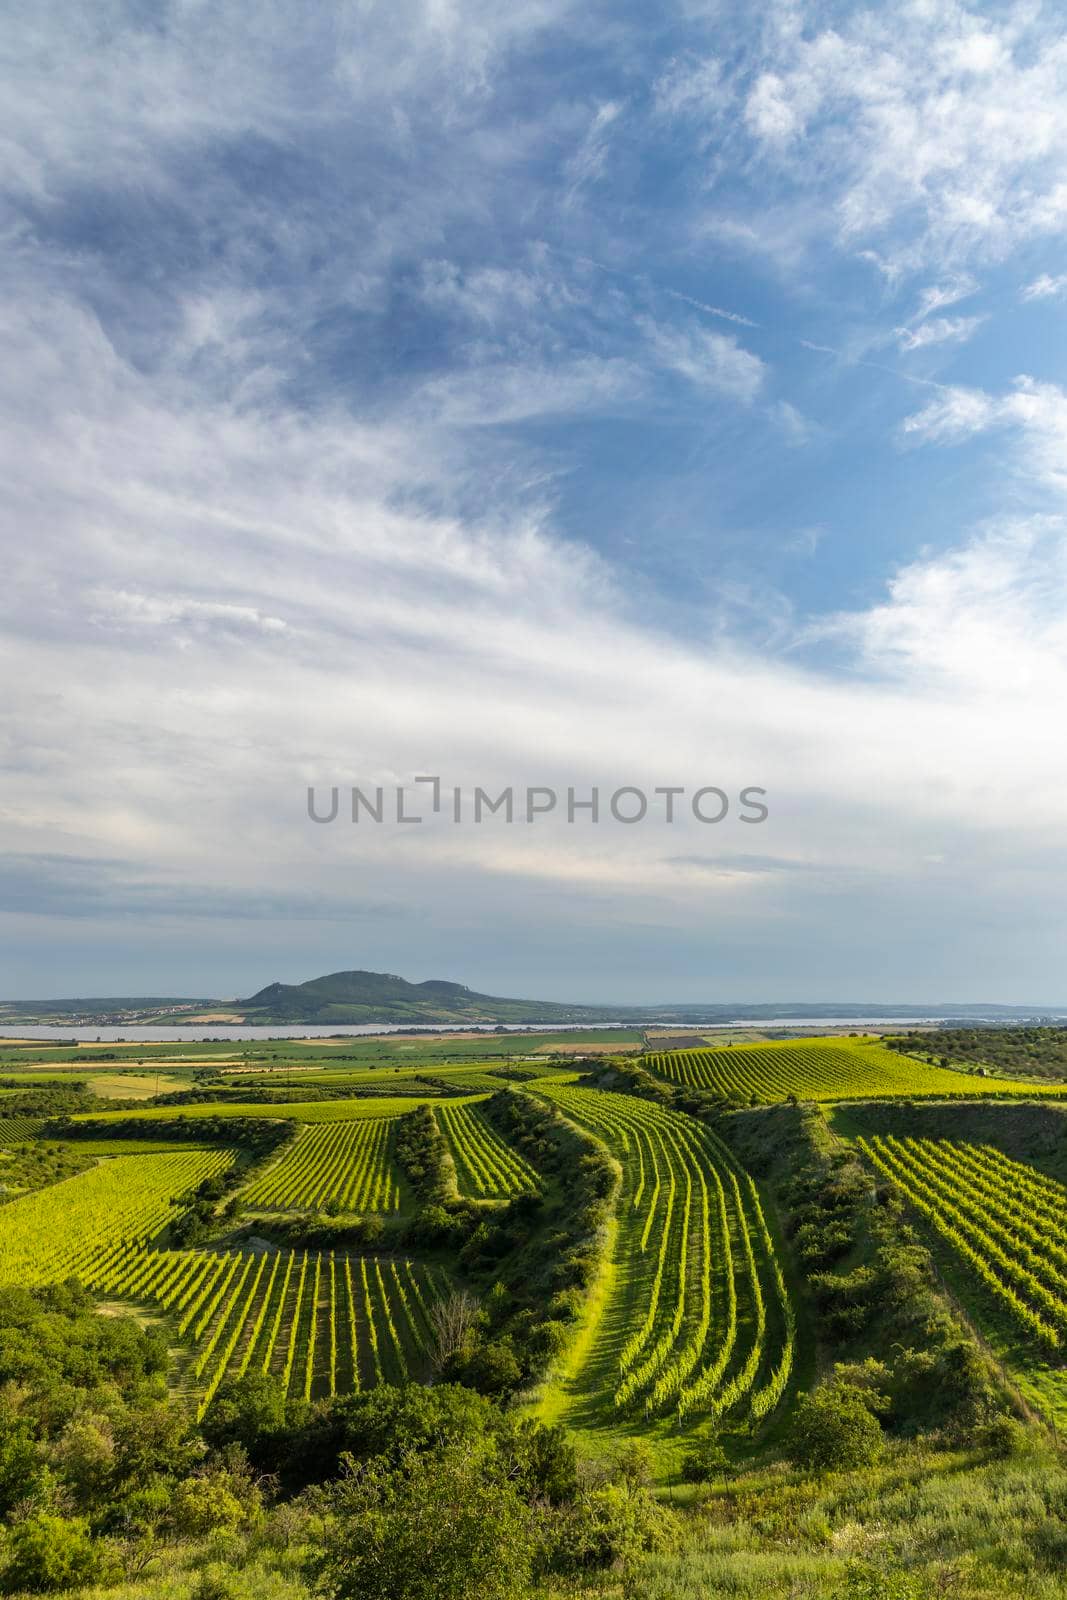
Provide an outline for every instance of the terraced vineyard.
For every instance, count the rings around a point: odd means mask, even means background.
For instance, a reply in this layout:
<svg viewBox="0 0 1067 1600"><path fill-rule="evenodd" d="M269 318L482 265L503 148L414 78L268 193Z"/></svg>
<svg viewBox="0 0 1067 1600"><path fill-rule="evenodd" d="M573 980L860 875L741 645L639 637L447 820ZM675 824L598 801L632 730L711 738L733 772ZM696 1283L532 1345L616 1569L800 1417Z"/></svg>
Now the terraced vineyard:
<svg viewBox="0 0 1067 1600"><path fill-rule="evenodd" d="M614 1275L606 1307L585 1356L568 1381L560 1413L579 1426L629 1417L726 1415L758 1422L773 1410L787 1389L794 1357L794 1315L756 1185L712 1131L691 1118L641 1100L595 1090L561 1086L541 1090L575 1122L597 1135L619 1161L624 1174Z"/></svg>
<svg viewBox="0 0 1067 1600"><path fill-rule="evenodd" d="M411 1262L310 1251L154 1251L126 1245L97 1260L89 1279L94 1290L116 1298L161 1306L175 1319L178 1337L192 1348L189 1376L202 1417L223 1378L257 1371L276 1375L289 1395L313 1399L377 1385L426 1378L432 1333L431 1307L449 1289L443 1273Z"/></svg>
<svg viewBox="0 0 1067 1600"><path fill-rule="evenodd" d="M204 1179L226 1170L233 1158L228 1151L196 1149L163 1154L120 1156L0 1208L0 1284L31 1285L61 1281L72 1275L87 1277L109 1252L132 1241L148 1242L156 1237L173 1217L175 1202Z"/></svg>
<svg viewBox="0 0 1067 1600"><path fill-rule="evenodd" d="M905 1096L950 1096L973 1098L990 1094L1029 1095L1042 1092L1041 1088L1010 1080L975 1076L925 1064L896 1053L875 1042L834 1040L732 1045L724 1048L651 1053L641 1058L641 1065L674 1083L707 1090L740 1102L772 1103L790 1098L816 1101Z"/></svg>
<svg viewBox="0 0 1067 1600"><path fill-rule="evenodd" d="M1067 1346L1067 1187L985 1145L960 1143L944 1139L899 1138L890 1135L858 1139L858 1146L875 1169L899 1188L909 1203L947 1243L964 1265L971 1280L1007 1318L1014 1331L1047 1356L1062 1362Z"/></svg>
<svg viewBox="0 0 1067 1600"><path fill-rule="evenodd" d="M387 1213L399 1210L401 1189L393 1154L395 1116L363 1120L313 1124L302 1128L293 1143L243 1191L244 1204L258 1210L313 1210L336 1207L346 1211Z"/></svg>
<svg viewBox="0 0 1067 1600"><path fill-rule="evenodd" d="M538 1175L525 1159L510 1147L473 1105L452 1106L445 1104L435 1109L435 1116L454 1160L460 1194L473 1198L504 1198L539 1187Z"/></svg>

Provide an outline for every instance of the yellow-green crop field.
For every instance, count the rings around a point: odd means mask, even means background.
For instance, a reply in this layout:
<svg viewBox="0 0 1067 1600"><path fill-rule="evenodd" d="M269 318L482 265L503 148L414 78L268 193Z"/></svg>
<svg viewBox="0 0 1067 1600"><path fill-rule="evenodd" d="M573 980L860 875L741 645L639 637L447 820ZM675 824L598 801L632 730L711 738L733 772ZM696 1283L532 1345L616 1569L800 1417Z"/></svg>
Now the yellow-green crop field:
<svg viewBox="0 0 1067 1600"><path fill-rule="evenodd" d="M822 1102L862 1098L915 1097L971 1098L997 1096L1067 1095L1067 1090L1028 1084L1020 1080L983 1076L932 1066L891 1050L874 1040L842 1040L837 1038L738 1045L714 1049L651 1053L641 1058L641 1065L669 1081L744 1102L771 1103L789 1098Z"/></svg>
<svg viewBox="0 0 1067 1600"><path fill-rule="evenodd" d="M141 1120L152 1121L238 1117L283 1119L304 1123L333 1122L403 1116L422 1103L441 1104L441 1097L427 1096L337 1099L307 1102L268 1102L264 1103L224 1101L129 1109L125 1111L78 1113L74 1122L105 1125L109 1122ZM448 1100L449 1105L469 1103L467 1096Z"/></svg>

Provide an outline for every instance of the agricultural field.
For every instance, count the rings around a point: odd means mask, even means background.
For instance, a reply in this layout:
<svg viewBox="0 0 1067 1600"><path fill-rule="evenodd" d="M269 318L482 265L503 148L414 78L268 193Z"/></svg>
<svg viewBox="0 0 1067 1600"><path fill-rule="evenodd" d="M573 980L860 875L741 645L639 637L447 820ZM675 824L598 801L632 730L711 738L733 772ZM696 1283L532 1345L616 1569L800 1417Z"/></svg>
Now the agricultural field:
<svg viewBox="0 0 1067 1600"><path fill-rule="evenodd" d="M270 1118L309 1123L370 1119L403 1115L421 1103L438 1104L441 1098L428 1093L423 1096L332 1099L305 1102L289 1101L248 1102L237 1100L211 1101L173 1106L156 1106L112 1112L80 1112L72 1119L77 1123L89 1123L105 1127L109 1122L146 1121L173 1121L178 1119L231 1118Z"/></svg>
<svg viewBox="0 0 1067 1600"><path fill-rule="evenodd" d="M491 1070L476 1064L461 1067L443 1066L330 1071L316 1067L291 1074L289 1069L280 1069L274 1073L228 1074L228 1083L238 1097L241 1090L264 1088L287 1092L290 1098L298 1098L304 1089L337 1091L346 1090L354 1096L369 1094L391 1094L404 1097L422 1097L446 1093L492 1093L505 1081L492 1075Z"/></svg>
<svg viewBox="0 0 1067 1600"><path fill-rule="evenodd" d="M45 1119L27 1116L10 1118L0 1117L0 1147L4 1147L36 1137L42 1127Z"/></svg>
<svg viewBox="0 0 1067 1600"><path fill-rule="evenodd" d="M125 1156L111 1159L0 1209L0 1283L24 1284L51 1283L90 1271L106 1252L136 1240L149 1241L157 1237L174 1215L178 1199L207 1178L226 1171L233 1157L226 1151L193 1149L179 1153Z"/></svg>
<svg viewBox="0 0 1067 1600"><path fill-rule="evenodd" d="M372 1386L427 1378L432 1306L448 1289L442 1272L401 1260L304 1250L154 1251L132 1246L117 1250L92 1268L91 1283L103 1296L161 1307L173 1320L178 1338L190 1351L185 1378L202 1417L224 1377L252 1372L273 1374L289 1396L315 1400Z"/></svg>
<svg viewBox="0 0 1067 1600"><path fill-rule="evenodd" d="M1038 1094L1051 1091L1013 1079L983 1077L934 1066L898 1055L875 1040L809 1039L795 1042L743 1044L716 1049L654 1052L641 1057L641 1066L672 1083L706 1091L742 1103L772 1103L794 1096L802 1100L825 1101L894 1096L975 1098L980 1096Z"/></svg>
<svg viewBox="0 0 1067 1600"><path fill-rule="evenodd" d="M1067 1422L1067 1187L1026 1163L1014 1160L989 1144L888 1135L857 1136L856 1144L875 1171L891 1183L937 1237L968 1302L989 1335L995 1339L1021 1385L1037 1403L1062 1423Z"/></svg>
<svg viewBox="0 0 1067 1600"><path fill-rule="evenodd" d="M445 1104L435 1109L436 1119L454 1162L460 1194L477 1199L505 1199L514 1194L539 1187L539 1176L526 1160L509 1146L473 1105L450 1106Z"/></svg>
<svg viewBox="0 0 1067 1600"><path fill-rule="evenodd" d="M252 1210L273 1211L298 1210L333 1210L382 1213L398 1211L401 1199L400 1177L393 1154L393 1127L396 1117L381 1117L304 1126L279 1159L266 1167L242 1192L243 1203Z"/></svg>
<svg viewBox="0 0 1067 1600"><path fill-rule="evenodd" d="M623 1171L617 1238L600 1314L546 1412L572 1425L596 1428L659 1418L676 1428L729 1417L759 1423L775 1409L787 1390L794 1359L795 1315L757 1186L713 1132L692 1118L643 1101L592 1089L562 1086L543 1090L570 1119L602 1140Z"/></svg>

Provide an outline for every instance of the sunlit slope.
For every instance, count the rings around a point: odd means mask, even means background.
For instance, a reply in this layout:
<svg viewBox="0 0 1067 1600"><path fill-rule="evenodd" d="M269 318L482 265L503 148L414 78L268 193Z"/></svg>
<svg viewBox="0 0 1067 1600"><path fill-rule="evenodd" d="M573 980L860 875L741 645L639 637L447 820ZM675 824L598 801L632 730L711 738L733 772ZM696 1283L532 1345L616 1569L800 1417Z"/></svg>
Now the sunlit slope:
<svg viewBox="0 0 1067 1600"><path fill-rule="evenodd" d="M578 1428L624 1427L643 1421L726 1416L757 1421L768 1415L784 1394L793 1367L794 1315L756 1186L713 1132L694 1119L639 1099L601 1091L560 1086L541 1090L571 1119L600 1138L622 1167L623 1178L610 1279L595 1324L548 1404L548 1412Z"/></svg>
<svg viewBox="0 0 1067 1600"><path fill-rule="evenodd" d="M737 1045L728 1047L653 1053L640 1058L642 1066L671 1082L708 1091L742 1103L773 1103L794 1096L800 1100L823 1101L896 1096L929 1097L1025 1096L1066 1093L1012 1079L1002 1079L932 1066L892 1051L875 1040L835 1038Z"/></svg>

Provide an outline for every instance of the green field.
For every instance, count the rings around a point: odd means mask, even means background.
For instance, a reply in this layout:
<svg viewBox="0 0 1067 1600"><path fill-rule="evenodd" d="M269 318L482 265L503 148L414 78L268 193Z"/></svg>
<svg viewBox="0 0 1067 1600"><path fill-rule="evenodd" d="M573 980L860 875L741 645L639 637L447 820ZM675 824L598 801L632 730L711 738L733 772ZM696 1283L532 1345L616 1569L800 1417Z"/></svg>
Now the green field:
<svg viewBox="0 0 1067 1600"><path fill-rule="evenodd" d="M153 1240L167 1226L178 1198L207 1177L225 1170L232 1159L226 1152L192 1149L187 1151L124 1156L108 1160L80 1174L0 1209L0 1283L58 1283L68 1276L95 1270L98 1263L131 1239Z"/></svg>
<svg viewBox="0 0 1067 1600"><path fill-rule="evenodd" d="M243 1192L243 1202L253 1210L319 1210L329 1207L358 1212L390 1212L400 1209L402 1183L393 1156L393 1118L383 1117L332 1123L320 1123L304 1127L279 1160L263 1170Z"/></svg>
<svg viewBox="0 0 1067 1600"><path fill-rule="evenodd" d="M473 1105L443 1106L435 1109L436 1120L445 1138L456 1169L459 1193L474 1198L501 1199L539 1186L538 1175L523 1157L510 1148Z"/></svg>
<svg viewBox="0 0 1067 1600"><path fill-rule="evenodd" d="M332 1122L404 1115L419 1103L440 1104L440 1098L428 1094L423 1097L346 1099L327 1099L309 1102L289 1101L260 1103L237 1101L206 1102L175 1106L136 1108L112 1112L79 1112L73 1119L75 1123L105 1126L111 1122L197 1120L211 1118L259 1118L291 1120L303 1123Z"/></svg>
<svg viewBox="0 0 1067 1600"><path fill-rule="evenodd" d="M745 1418L757 1424L774 1410L785 1394L793 1364L795 1316L756 1186L715 1134L691 1118L644 1102L595 1090L561 1087L545 1091L567 1116L596 1135L623 1168L617 1231L602 1299L568 1365L545 1401L545 1415L594 1432L661 1419L692 1425L702 1419Z"/></svg>
<svg viewBox="0 0 1067 1600"><path fill-rule="evenodd" d="M995 1078L933 1066L895 1053L873 1039L842 1040L834 1038L773 1043L743 1044L716 1049L650 1053L641 1058L641 1065L671 1083L701 1089L741 1103L771 1103L793 1097L804 1100L827 1101L894 1096L975 1098L985 1096L1051 1094L1067 1092L1021 1082L1018 1078Z"/></svg>
<svg viewBox="0 0 1067 1600"><path fill-rule="evenodd" d="M942 1246L962 1296L1032 1402L1063 1427L1067 1423L1067 1188L1027 1163L1016 1161L989 1145L945 1139L901 1138L891 1135L857 1138L858 1147L876 1172L896 1188Z"/></svg>
<svg viewBox="0 0 1067 1600"><path fill-rule="evenodd" d="M754 1528L790 1517L782 1453L807 1390L839 1369L894 1391L900 1451L921 1421L906 1397L926 1361L959 1375L960 1310L983 1341L967 1372L994 1358L1002 1399L1062 1428L1067 1418L1067 1197L1063 1099L1029 1084L934 1067L869 1040L837 1037L646 1053L639 1063L654 1074L599 1068L582 1082L569 1062L515 1062L509 1079L488 1059L343 1062L308 1053L304 1060L215 1061L231 1085L224 1099L93 1112L30 1065L0 1127L11 1197L0 1210L0 1286L59 1285L76 1276L113 1318L125 1307L166 1338L170 1401L205 1430L241 1385L265 1384L289 1406L287 1426L315 1428L332 1400L418 1383L443 1394L456 1379L507 1401L503 1417L562 1427L602 1477L633 1458L671 1504L719 1504L715 1461L750 1498L720 1504L748 1541L743 1556L709 1527L699 1555L648 1557L633 1593L677 1600L715 1593L799 1595L816 1572L846 1595L928 1600L926 1590L880 1589L833 1547L798 1556L799 1523L767 1564L756 1559ZM931 1254L905 1293L935 1295L930 1321L901 1322L899 1280L880 1277L876 1218L892 1216L888 1185L917 1233L893 1245L905 1274L924 1240ZM126 1100L156 1084L155 1071L79 1059L70 1075ZM42 1140L38 1103L76 1107L77 1138ZM580 1183L592 1161L616 1176L617 1194L604 1215ZM159 1055L160 1090L196 1086L194 1063ZM876 1464L853 1474L858 1494L891 1493ZM682 1480L695 1449L714 1480L695 1490ZM824 1212L812 1213L810 1163L823 1161ZM834 1292L845 1297L844 1333L821 1319ZM805 1266L813 1230L826 1229L826 1255ZM441 1352L458 1315L471 1345ZM872 1295L861 1334L855 1334L853 1297ZM834 1537L849 1537L844 1509L835 1508ZM840 1237L843 1196L856 1210ZM592 1573L590 1593L618 1600ZM546 1588L545 1600L588 1590ZM266 1121L292 1131L279 1145ZM257 1089L295 1098L247 1099ZM201 1126L218 1148L192 1142ZM865 1175L846 1183L849 1160Z"/></svg>
<svg viewBox="0 0 1067 1600"><path fill-rule="evenodd" d="M89 1279L102 1295L160 1307L174 1318L178 1338L188 1344L190 1355L186 1376L202 1417L223 1378L253 1372L275 1375L287 1394L309 1400L427 1376L427 1347L432 1333L431 1308L447 1285L441 1273L403 1262L311 1251L162 1252L133 1247L91 1268Z"/></svg>

